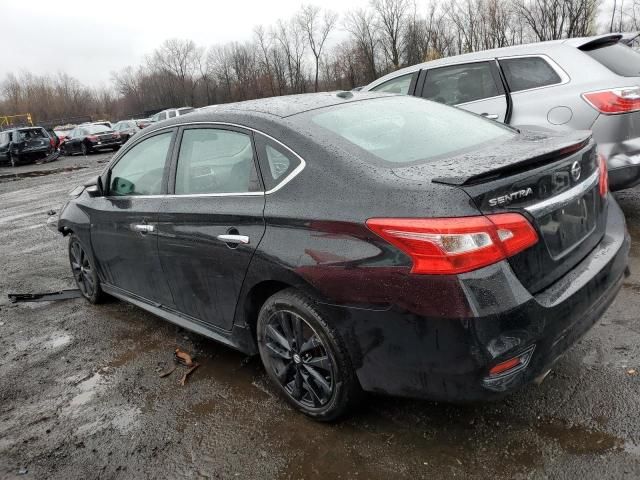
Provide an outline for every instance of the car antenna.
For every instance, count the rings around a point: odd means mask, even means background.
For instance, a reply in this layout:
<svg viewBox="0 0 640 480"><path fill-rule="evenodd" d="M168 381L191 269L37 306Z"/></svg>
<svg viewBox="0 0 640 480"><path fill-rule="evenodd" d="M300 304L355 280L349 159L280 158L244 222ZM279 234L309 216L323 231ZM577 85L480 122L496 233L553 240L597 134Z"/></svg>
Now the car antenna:
<svg viewBox="0 0 640 480"><path fill-rule="evenodd" d="M349 91L341 91L336 94L337 97L345 99L348 99L353 97L353 93Z"/></svg>

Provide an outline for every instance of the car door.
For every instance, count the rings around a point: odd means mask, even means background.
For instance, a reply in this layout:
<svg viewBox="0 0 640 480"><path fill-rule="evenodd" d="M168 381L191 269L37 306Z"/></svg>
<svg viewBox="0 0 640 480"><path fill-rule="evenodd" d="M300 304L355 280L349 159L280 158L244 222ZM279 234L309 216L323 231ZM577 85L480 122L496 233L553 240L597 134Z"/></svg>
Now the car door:
<svg viewBox="0 0 640 480"><path fill-rule="evenodd" d="M118 156L105 175L106 192L104 196L96 198L91 203L91 239L95 258L104 283L113 286L158 305L173 307L173 299L158 257L158 246L156 232L158 215L166 190L169 162L176 131L172 129L154 133L135 143Z"/></svg>
<svg viewBox="0 0 640 480"><path fill-rule="evenodd" d="M422 72L423 78L419 83L420 91L415 94L434 101L458 107L484 116L497 121L504 122L508 112L508 101L496 62L492 60L427 69Z"/></svg>
<svg viewBox="0 0 640 480"><path fill-rule="evenodd" d="M173 194L165 200L159 214L158 227L159 256L174 298L177 310L188 317L224 330L231 330L238 296L252 256L265 231L263 214L265 199L255 160L252 135L250 131L229 126L199 126L182 127L180 134L181 139L174 159L169 187Z"/></svg>
<svg viewBox="0 0 640 480"><path fill-rule="evenodd" d="M67 141L66 146L67 151L71 153L77 153L81 151L81 147L80 146L84 137L83 138L84 128L75 128L71 134L71 138Z"/></svg>

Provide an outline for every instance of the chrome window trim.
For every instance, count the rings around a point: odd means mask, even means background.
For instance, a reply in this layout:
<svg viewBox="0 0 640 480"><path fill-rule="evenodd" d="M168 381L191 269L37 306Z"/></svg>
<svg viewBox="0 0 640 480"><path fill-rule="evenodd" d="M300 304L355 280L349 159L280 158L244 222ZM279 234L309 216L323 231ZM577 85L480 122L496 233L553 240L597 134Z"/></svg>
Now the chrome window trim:
<svg viewBox="0 0 640 480"><path fill-rule="evenodd" d="M561 81L557 83L521 90L514 92L509 91L511 96L517 95L523 93L530 92L552 87L560 86L569 83L571 79L568 74L564 71L560 65L551 58L545 54L524 54L522 55L504 56L495 58L497 61L504 60L523 58L535 58L535 57L543 59L554 71L560 77Z"/></svg>
<svg viewBox="0 0 640 480"><path fill-rule="evenodd" d="M537 217L543 216L571 203L572 201L588 192L589 190L597 185L599 180L599 170L596 170L585 180L566 191L538 203L525 207L526 211Z"/></svg>
<svg viewBox="0 0 640 480"><path fill-rule="evenodd" d="M215 125L228 126L247 130L265 137L280 145L296 157L300 162L298 166L293 170L274 187L268 191L246 192L212 193L208 194L175 194L141 195L106 196L107 199L156 198L189 198L212 197L249 196L262 196L271 194L279 190L292 180L306 167L306 163L304 159L292 149L282 142L268 134L254 128L227 122L205 121L199 121L174 124L165 126L146 133L137 140L136 143L113 159L105 169L105 171L110 169L114 161L116 161L139 143L143 142L146 138L166 129L170 129L194 125Z"/></svg>

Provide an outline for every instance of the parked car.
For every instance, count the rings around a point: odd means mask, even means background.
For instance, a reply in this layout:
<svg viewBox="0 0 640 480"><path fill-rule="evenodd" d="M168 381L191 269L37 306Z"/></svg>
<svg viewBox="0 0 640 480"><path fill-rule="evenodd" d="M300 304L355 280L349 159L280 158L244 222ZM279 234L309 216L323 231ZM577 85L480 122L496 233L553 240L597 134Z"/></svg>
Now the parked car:
<svg viewBox="0 0 640 480"><path fill-rule="evenodd" d="M196 109L192 107L180 107L182 108L167 109L159 112L154 115L149 119L150 123L154 123L178 116L185 115L194 111Z"/></svg>
<svg viewBox="0 0 640 480"><path fill-rule="evenodd" d="M113 130L119 134L121 138L122 143L124 143L132 136L142 129L135 120L124 120L118 122L114 125Z"/></svg>
<svg viewBox="0 0 640 480"><path fill-rule="evenodd" d="M616 296L626 275L630 242L623 213L608 191L606 163L599 157L590 132L520 131L449 106L407 96L343 92L311 94L258 100L208 109L153 125L129 141L95 180L77 189L59 217L58 230L69 237L70 268L84 297L95 304L107 293L247 354L259 353L269 376L281 393L295 408L319 420L334 420L359 398L361 390L449 401L494 399L546 374L556 360L600 318Z"/></svg>
<svg viewBox="0 0 640 480"><path fill-rule="evenodd" d="M95 151L107 149L116 150L120 148L122 141L119 134L106 126L99 124L89 124L87 125L81 125L75 128L66 138L62 146L62 153L66 155L72 155L75 153L80 153L86 155Z"/></svg>
<svg viewBox="0 0 640 480"><path fill-rule="evenodd" d="M465 109L511 125L536 125L562 130L591 129L600 152L606 158L609 169L610 186L613 191L632 187L640 183L640 53L626 46L622 34L608 34L594 37L569 39L516 46L450 57L405 68L383 77L364 87L364 91L391 92L414 95Z"/></svg>
<svg viewBox="0 0 640 480"><path fill-rule="evenodd" d="M135 121L137 125L140 129L146 128L148 126L152 123L150 119L151 118L145 118L141 119L135 119Z"/></svg>
<svg viewBox="0 0 640 480"><path fill-rule="evenodd" d="M40 127L25 127L0 131L0 161L9 164L14 167L21 163L43 159L52 153L54 149L53 140L44 128Z"/></svg>

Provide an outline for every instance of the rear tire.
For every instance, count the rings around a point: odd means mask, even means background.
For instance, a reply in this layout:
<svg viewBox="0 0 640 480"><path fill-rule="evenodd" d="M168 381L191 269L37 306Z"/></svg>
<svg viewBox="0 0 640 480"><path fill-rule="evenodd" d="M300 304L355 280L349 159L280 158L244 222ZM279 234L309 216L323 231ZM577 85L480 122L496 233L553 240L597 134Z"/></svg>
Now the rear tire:
<svg viewBox="0 0 640 480"><path fill-rule="evenodd" d="M82 156L87 156L90 151L86 144L84 143L82 143L81 146L81 153L84 155Z"/></svg>
<svg viewBox="0 0 640 480"><path fill-rule="evenodd" d="M12 154L10 153L8 154L9 158L9 162L12 167L17 167L19 162L19 159L15 156Z"/></svg>
<svg viewBox="0 0 640 480"><path fill-rule="evenodd" d="M338 333L330 324L328 317L309 297L292 288L278 292L267 300L261 308L257 322L257 341L262 362L271 380L284 398L296 409L308 416L317 420L326 422L335 420L346 413L360 399L362 392L345 345Z"/></svg>
<svg viewBox="0 0 640 480"><path fill-rule="evenodd" d="M71 268L76 284L85 299L94 304L100 303L104 300L105 294L103 293L92 256L88 254L84 247L76 235L71 234L69 241L69 256Z"/></svg>

